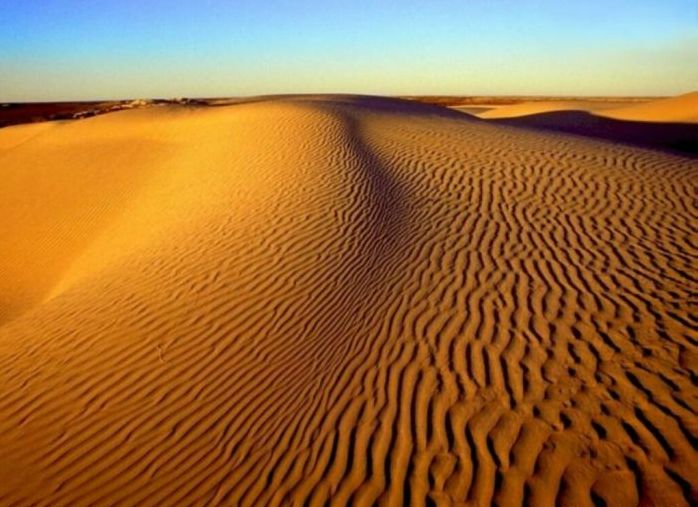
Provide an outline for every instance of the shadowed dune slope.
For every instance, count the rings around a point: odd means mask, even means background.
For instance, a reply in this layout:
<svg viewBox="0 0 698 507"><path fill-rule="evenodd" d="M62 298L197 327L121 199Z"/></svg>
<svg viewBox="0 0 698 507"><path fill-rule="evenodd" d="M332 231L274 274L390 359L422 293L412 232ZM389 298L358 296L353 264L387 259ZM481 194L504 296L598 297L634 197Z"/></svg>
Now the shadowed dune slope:
<svg viewBox="0 0 698 507"><path fill-rule="evenodd" d="M698 368L695 189L698 165L694 159L571 136L510 128L430 106L378 98L290 98L213 108L163 106L122 112L43 127L10 127L0 131L0 434L0 505L401 505L682 506L698 501L696 372Z"/></svg>
<svg viewBox="0 0 698 507"><path fill-rule="evenodd" d="M483 119L493 120L507 125L559 131L641 146L694 154L698 152L698 91L676 97L656 100L618 107L622 103L615 103L611 101L550 101L532 102L498 107L487 110L471 113Z"/></svg>
<svg viewBox="0 0 698 507"><path fill-rule="evenodd" d="M555 111L546 113L534 114L527 116L489 120L499 124L532 129L539 129L562 132L643 147L688 154L695 156L698 152L698 124L684 123L668 123L618 120L583 111Z"/></svg>

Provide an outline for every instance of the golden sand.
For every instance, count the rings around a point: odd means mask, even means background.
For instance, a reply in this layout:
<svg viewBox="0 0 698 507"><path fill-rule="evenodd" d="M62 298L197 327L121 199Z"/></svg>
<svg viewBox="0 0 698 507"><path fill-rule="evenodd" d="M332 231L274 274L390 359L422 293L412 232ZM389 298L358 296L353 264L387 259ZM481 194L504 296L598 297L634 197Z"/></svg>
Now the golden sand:
<svg viewBox="0 0 698 507"><path fill-rule="evenodd" d="M0 505L424 505L657 506L683 506L695 501L698 484L696 372L698 368L696 309L696 159L579 137L511 128L432 106L379 98L287 98L221 107L154 106L81 120L9 127L0 132Z"/></svg>
<svg viewBox="0 0 698 507"><path fill-rule="evenodd" d="M601 117L623 120L643 122L684 123L698 123L698 92L694 92L675 97L630 104L610 100L604 101L577 100L557 101L539 101L500 106L496 105L485 108L480 112L476 110L472 111L479 117L485 119L494 119L513 118L551 112L570 111L582 111L589 112Z"/></svg>

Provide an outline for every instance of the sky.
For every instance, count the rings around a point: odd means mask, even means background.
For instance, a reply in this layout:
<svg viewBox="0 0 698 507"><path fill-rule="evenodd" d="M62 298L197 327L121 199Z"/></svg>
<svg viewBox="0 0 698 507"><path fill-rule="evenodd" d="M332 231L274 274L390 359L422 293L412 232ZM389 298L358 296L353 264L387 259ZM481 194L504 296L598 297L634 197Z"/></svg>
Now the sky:
<svg viewBox="0 0 698 507"><path fill-rule="evenodd" d="M214 97L290 93L360 93L386 95L427 94L446 95L673 95L698 89L698 0L589 0L576 2L557 0L79 0L0 0L0 102L23 101L173 97Z"/></svg>

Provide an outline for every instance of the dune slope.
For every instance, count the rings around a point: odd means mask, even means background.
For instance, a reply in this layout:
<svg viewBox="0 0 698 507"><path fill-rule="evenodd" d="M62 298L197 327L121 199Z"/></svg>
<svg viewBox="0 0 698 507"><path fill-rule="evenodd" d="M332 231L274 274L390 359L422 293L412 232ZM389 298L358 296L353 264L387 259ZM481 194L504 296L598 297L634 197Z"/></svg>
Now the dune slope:
<svg viewBox="0 0 698 507"><path fill-rule="evenodd" d="M586 112L601 117L628 121L658 123L683 123L694 124L698 122L698 91L677 96L628 104L628 102L608 100L559 100L522 102L523 103L485 108L482 112L474 111L475 116L485 119L498 119L517 118L545 113L562 112Z"/></svg>
<svg viewBox="0 0 698 507"><path fill-rule="evenodd" d="M517 104L507 105L492 108L476 114L479 118L490 119L515 118L532 115L562 111L580 111L591 112L602 111L606 109L616 109L620 106L624 106L622 102L581 100L555 101L545 101L525 102Z"/></svg>
<svg viewBox="0 0 698 507"><path fill-rule="evenodd" d="M695 188L698 164L694 159L559 134L528 131L476 120L436 107L378 98L288 98L215 108L152 107L17 132L14 126L0 131L0 247L0 505L374 505L615 505L687 505L697 500L698 473L695 371L698 367Z"/></svg>
<svg viewBox="0 0 698 507"><path fill-rule="evenodd" d="M599 112L600 115L610 118L624 120L650 122L667 122L690 123L698 123L698 92L693 92L687 94L648 102L644 103L606 110Z"/></svg>

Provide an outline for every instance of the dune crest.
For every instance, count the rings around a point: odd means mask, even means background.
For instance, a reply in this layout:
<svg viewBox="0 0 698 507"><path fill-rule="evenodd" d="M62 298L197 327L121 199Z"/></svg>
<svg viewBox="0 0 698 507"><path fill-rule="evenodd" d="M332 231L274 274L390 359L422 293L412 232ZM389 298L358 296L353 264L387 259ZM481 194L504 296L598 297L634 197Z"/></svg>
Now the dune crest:
<svg viewBox="0 0 698 507"><path fill-rule="evenodd" d="M16 126L0 130L0 247L0 505L287 505L562 505L691 505L698 486L695 379L698 357L695 306L695 188L698 166L695 159L575 137L510 128L434 107L390 99L328 96L286 98L213 108L176 106L142 108L61 124L32 134Z"/></svg>

